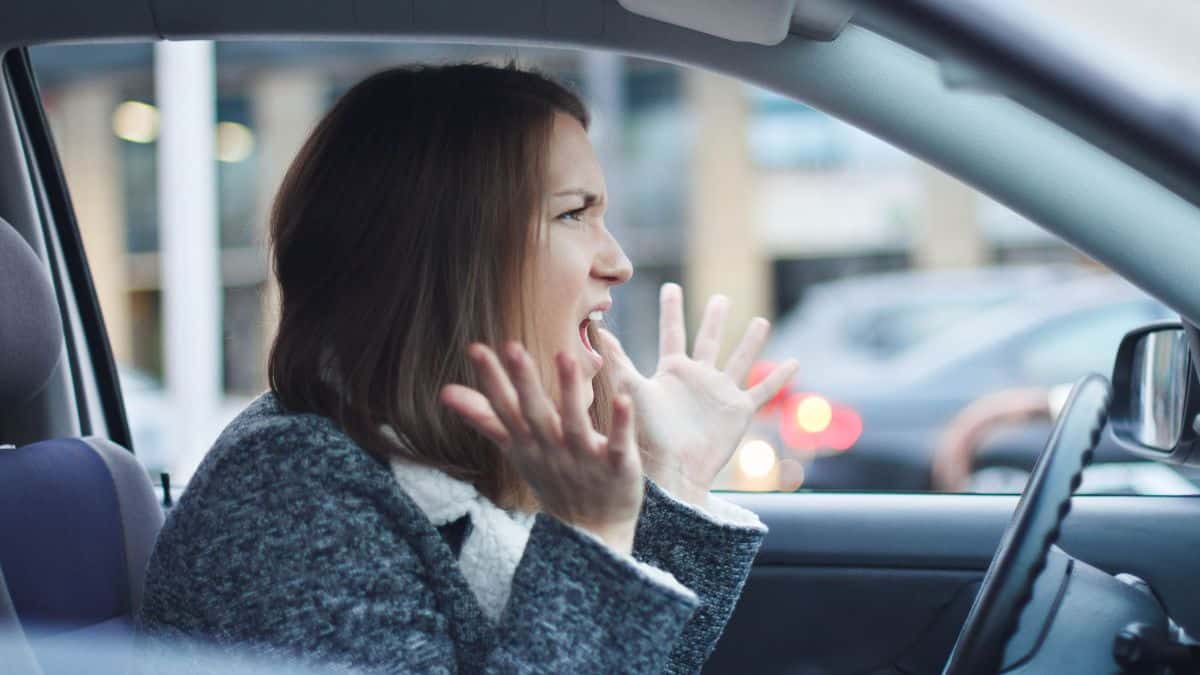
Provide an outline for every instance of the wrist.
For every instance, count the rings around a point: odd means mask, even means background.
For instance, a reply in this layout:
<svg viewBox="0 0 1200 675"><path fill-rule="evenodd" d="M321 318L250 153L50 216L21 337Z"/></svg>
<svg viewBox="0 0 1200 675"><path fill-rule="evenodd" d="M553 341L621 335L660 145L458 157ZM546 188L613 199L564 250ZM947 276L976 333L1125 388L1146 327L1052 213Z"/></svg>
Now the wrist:
<svg viewBox="0 0 1200 675"><path fill-rule="evenodd" d="M676 500L701 508L705 508L709 500L709 488L700 486L678 474L656 475L647 473L647 477Z"/></svg>
<svg viewBox="0 0 1200 675"><path fill-rule="evenodd" d="M659 450L642 448L643 469L646 476L675 499L702 508L707 505L711 488L712 480L699 480L687 475L679 458L690 455L682 452L667 453ZM673 461L663 462L662 458L677 458ZM701 456L706 453L696 452L690 456Z"/></svg>
<svg viewBox="0 0 1200 675"><path fill-rule="evenodd" d="M635 528L619 527L621 528L610 528L600 531L590 530L597 536L611 549L616 552L623 555L632 555Z"/></svg>
<svg viewBox="0 0 1200 675"><path fill-rule="evenodd" d="M703 509L707 507L709 499L709 490L697 487L685 481L681 481L679 486L674 489L671 493L675 498L690 505Z"/></svg>
<svg viewBox="0 0 1200 675"><path fill-rule="evenodd" d="M605 545L619 554L628 555L632 554L634 538L636 530L636 520L628 523L623 523L600 525L589 525L574 523L574 527L598 539Z"/></svg>

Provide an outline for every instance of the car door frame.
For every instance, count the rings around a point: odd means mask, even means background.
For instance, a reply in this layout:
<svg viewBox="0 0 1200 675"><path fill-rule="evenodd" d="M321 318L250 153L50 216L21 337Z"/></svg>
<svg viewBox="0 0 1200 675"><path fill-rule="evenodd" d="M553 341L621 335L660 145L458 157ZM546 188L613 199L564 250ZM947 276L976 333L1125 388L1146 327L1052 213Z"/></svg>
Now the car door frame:
<svg viewBox="0 0 1200 675"><path fill-rule="evenodd" d="M38 89L36 78L27 48L15 48L3 54L2 68L8 111L11 115L14 154L24 161L23 181L7 181L2 188L11 213L23 213L29 218L12 223L44 261L55 288L64 335L64 355L57 372L43 392L30 402L5 412L3 422L15 441L29 442L55 436L101 436L132 450L132 441L119 383L119 377L82 241L78 223Z"/></svg>

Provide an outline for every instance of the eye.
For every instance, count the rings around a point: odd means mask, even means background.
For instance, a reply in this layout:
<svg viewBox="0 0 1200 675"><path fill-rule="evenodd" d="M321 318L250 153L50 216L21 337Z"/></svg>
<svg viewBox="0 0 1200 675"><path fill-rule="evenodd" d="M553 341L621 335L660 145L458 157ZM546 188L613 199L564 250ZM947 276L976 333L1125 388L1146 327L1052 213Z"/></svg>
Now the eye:
<svg viewBox="0 0 1200 675"><path fill-rule="evenodd" d="M588 207L584 206L577 209L567 211L557 216L555 220L559 220L575 222L583 222L583 216Z"/></svg>

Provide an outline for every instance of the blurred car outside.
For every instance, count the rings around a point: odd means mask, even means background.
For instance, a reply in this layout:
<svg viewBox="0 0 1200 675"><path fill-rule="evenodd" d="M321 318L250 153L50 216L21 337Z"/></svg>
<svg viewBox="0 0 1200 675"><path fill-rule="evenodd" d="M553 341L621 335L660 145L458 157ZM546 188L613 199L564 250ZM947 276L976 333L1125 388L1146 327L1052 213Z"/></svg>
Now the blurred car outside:
<svg viewBox="0 0 1200 675"><path fill-rule="evenodd" d="M1175 317L1169 309L1115 275L1078 265L954 272L889 274L834 282L814 288L801 305L783 319L765 353L769 362L792 356L801 360L801 370L791 385L763 410L720 480L731 489L795 489L797 480L780 482L780 461L793 460L804 466L799 487L822 489L924 491L930 489L931 456L944 427L969 403L993 392L1022 387L1052 388L1071 383L1089 371L1108 375L1121 337L1135 326ZM979 451L978 467L1001 466L1022 469L1032 465L1048 434L1049 422L1034 421L996 435ZM1130 456L1104 440L1097 450L1097 462L1129 461Z"/></svg>
<svg viewBox="0 0 1200 675"><path fill-rule="evenodd" d="M978 313L1037 291L1095 272L1079 264L1011 265L966 269L907 271L854 277L817 284L805 292L803 301L777 321L763 357L774 362L797 356L804 364L815 354L821 361L821 378L826 381L853 379L869 373L882 362L892 360L939 332ZM808 376L807 367L800 377Z"/></svg>

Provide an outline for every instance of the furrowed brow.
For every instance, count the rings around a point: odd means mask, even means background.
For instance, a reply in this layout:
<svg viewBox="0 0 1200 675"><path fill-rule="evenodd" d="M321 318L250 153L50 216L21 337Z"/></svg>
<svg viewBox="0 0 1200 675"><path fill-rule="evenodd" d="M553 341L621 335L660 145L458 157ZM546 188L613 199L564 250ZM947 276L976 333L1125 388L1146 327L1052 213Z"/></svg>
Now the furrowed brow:
<svg viewBox="0 0 1200 675"><path fill-rule="evenodd" d="M582 197L585 207L591 206L601 201L601 197L595 193L582 189L571 189L558 192L553 194L554 197L573 196Z"/></svg>

